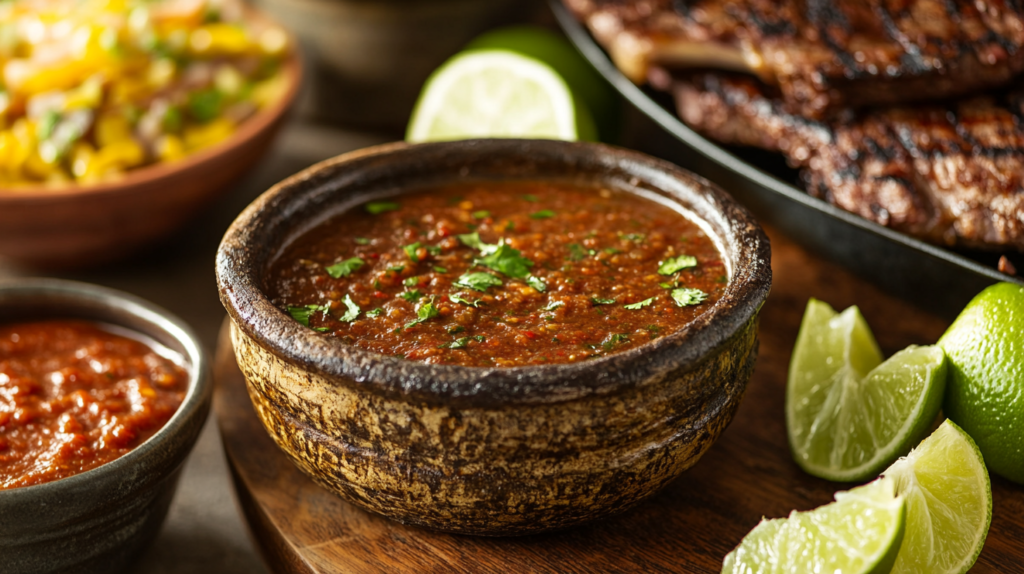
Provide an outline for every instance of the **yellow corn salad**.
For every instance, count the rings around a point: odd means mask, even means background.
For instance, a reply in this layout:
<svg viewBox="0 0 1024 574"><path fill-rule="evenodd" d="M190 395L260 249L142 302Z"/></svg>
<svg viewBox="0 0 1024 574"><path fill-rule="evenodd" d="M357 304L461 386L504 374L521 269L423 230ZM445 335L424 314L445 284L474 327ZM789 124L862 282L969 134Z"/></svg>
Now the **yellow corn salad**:
<svg viewBox="0 0 1024 574"><path fill-rule="evenodd" d="M288 85L279 68L289 48L286 33L271 24L244 20L243 6L236 0L0 0L0 189L28 185L102 182L119 176L125 171L161 161L173 161L228 138L246 118L281 98Z"/></svg>

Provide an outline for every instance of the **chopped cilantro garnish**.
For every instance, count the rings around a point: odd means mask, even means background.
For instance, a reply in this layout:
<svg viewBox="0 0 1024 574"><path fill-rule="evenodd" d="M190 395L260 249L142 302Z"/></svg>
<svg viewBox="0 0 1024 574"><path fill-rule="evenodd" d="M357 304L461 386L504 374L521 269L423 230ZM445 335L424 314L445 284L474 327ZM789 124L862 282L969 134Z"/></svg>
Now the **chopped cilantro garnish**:
<svg viewBox="0 0 1024 574"><path fill-rule="evenodd" d="M477 309L482 302L481 300L471 301L458 295L449 295L449 299L450 299L454 302L462 303L473 307Z"/></svg>
<svg viewBox="0 0 1024 574"><path fill-rule="evenodd" d="M628 334L611 334L603 343L602 341L602 346L605 351L610 351L615 345L620 343L629 342L629 338Z"/></svg>
<svg viewBox="0 0 1024 574"><path fill-rule="evenodd" d="M479 232L473 232L473 233L457 235L457 239L465 245L474 249L480 250L482 252L487 253L497 249L497 245L492 245L483 243L479 236Z"/></svg>
<svg viewBox="0 0 1024 574"><path fill-rule="evenodd" d="M330 330L330 328L328 327L313 327L313 330L320 332L326 332Z"/></svg>
<svg viewBox="0 0 1024 574"><path fill-rule="evenodd" d="M611 299L596 297L591 297L591 301L596 305L610 305L616 303L615 299Z"/></svg>
<svg viewBox="0 0 1024 574"><path fill-rule="evenodd" d="M361 308L353 301L349 295L346 295L342 302L346 305L347 311L338 319L343 322L351 322L356 319L361 311Z"/></svg>
<svg viewBox="0 0 1024 574"><path fill-rule="evenodd" d="M676 257L667 259L659 264L658 273L662 275L670 275L687 268L691 268L697 266L697 261L695 257L688 255L681 255Z"/></svg>
<svg viewBox="0 0 1024 574"><path fill-rule="evenodd" d="M545 209L545 210L538 211L530 214L530 219L546 219L555 217L556 213L554 211Z"/></svg>
<svg viewBox="0 0 1024 574"><path fill-rule="evenodd" d="M456 325L448 329L447 332L449 334L456 334L465 331L464 327L460 325Z"/></svg>
<svg viewBox="0 0 1024 574"><path fill-rule="evenodd" d="M659 286L665 289L671 289L675 287L675 283L665 282L661 282L663 283L659 283Z"/></svg>
<svg viewBox="0 0 1024 574"><path fill-rule="evenodd" d="M584 259L587 257L587 253L582 246L576 243L567 245L570 252L569 259L573 261L579 261Z"/></svg>
<svg viewBox="0 0 1024 574"><path fill-rule="evenodd" d="M657 325L651 324L646 327L652 338L657 338L660 334L661 327Z"/></svg>
<svg viewBox="0 0 1024 574"><path fill-rule="evenodd" d="M496 250L477 260L476 264L484 266L514 278L526 278L530 273L530 269L533 265L533 262L522 256L520 251L509 246L502 241L498 245Z"/></svg>
<svg viewBox="0 0 1024 574"><path fill-rule="evenodd" d="M400 204L393 202L369 202L364 207L368 213L375 215L391 211L395 211L400 209Z"/></svg>
<svg viewBox="0 0 1024 574"><path fill-rule="evenodd" d="M440 273L447 273L447 269L443 267L434 265L436 266L432 267L435 272Z"/></svg>
<svg viewBox="0 0 1024 574"><path fill-rule="evenodd" d="M401 293L399 296L404 299L410 302L414 303L420 299L424 295L418 290L412 290Z"/></svg>
<svg viewBox="0 0 1024 574"><path fill-rule="evenodd" d="M421 242L415 242L415 243L403 246L403 249L407 255L413 263L418 263L419 259L416 253L421 246Z"/></svg>
<svg viewBox="0 0 1024 574"><path fill-rule="evenodd" d="M409 287L418 285L419 281L419 277L415 276L411 277L409 277L404 280L403 281L403 285L404 285Z"/></svg>
<svg viewBox="0 0 1024 574"><path fill-rule="evenodd" d="M375 308L365 313L368 317L375 318L381 316L383 313L383 309L379 308Z"/></svg>
<svg viewBox="0 0 1024 574"><path fill-rule="evenodd" d="M431 300L419 306L417 310L417 319L414 320L406 324L404 328L409 328L418 324L426 321L439 315L439 312L433 303L433 297Z"/></svg>
<svg viewBox="0 0 1024 574"><path fill-rule="evenodd" d="M455 284L456 285L468 288L476 291L485 292L489 287L502 285L501 279L489 273L483 272L468 272L459 277Z"/></svg>
<svg viewBox="0 0 1024 574"><path fill-rule="evenodd" d="M728 276L724 274L720 276L715 280L719 283L728 283L729 278L728 277Z"/></svg>
<svg viewBox="0 0 1024 574"><path fill-rule="evenodd" d="M487 338L481 335L476 335L471 337L478 342L485 342Z"/></svg>
<svg viewBox="0 0 1024 574"><path fill-rule="evenodd" d="M504 228L505 231L514 231L515 229L515 224L512 220L508 220L505 225Z"/></svg>
<svg viewBox="0 0 1024 574"><path fill-rule="evenodd" d="M404 270L405 266L403 265L392 265L394 266L389 266L386 270L391 271L398 273L400 273Z"/></svg>
<svg viewBox="0 0 1024 574"><path fill-rule="evenodd" d="M619 238L625 240L630 241L635 243L639 243L643 242L645 238L645 234L639 233L619 233Z"/></svg>
<svg viewBox="0 0 1024 574"><path fill-rule="evenodd" d="M425 248L431 255L435 255L435 256L440 254L442 250L439 246L426 246Z"/></svg>
<svg viewBox="0 0 1024 574"><path fill-rule="evenodd" d="M602 250L606 253L611 254L616 254L621 253L621 250L613 248L605 248Z"/></svg>
<svg viewBox="0 0 1024 574"><path fill-rule="evenodd" d="M480 210L472 213L472 216L476 219L484 219L490 216L490 212L486 210Z"/></svg>
<svg viewBox="0 0 1024 574"><path fill-rule="evenodd" d="M644 307L651 305L656 297L652 297L645 300L632 304L628 304L624 305L624 309L634 310L638 310Z"/></svg>
<svg viewBox="0 0 1024 574"><path fill-rule="evenodd" d="M466 347L471 339L471 337L463 337L451 342L441 344L437 348L460 349Z"/></svg>
<svg viewBox="0 0 1024 574"><path fill-rule="evenodd" d="M541 310L546 311L552 311L555 309L564 305L564 302L560 301L557 301L550 303L545 307Z"/></svg>
<svg viewBox="0 0 1024 574"><path fill-rule="evenodd" d="M530 194L526 194L521 197L526 201L531 202L537 202L538 198L534 195Z"/></svg>
<svg viewBox="0 0 1024 574"><path fill-rule="evenodd" d="M696 305L703 302L707 299L707 294L699 289L687 288L679 288L671 291L671 295L675 302L681 307Z"/></svg>
<svg viewBox="0 0 1024 574"><path fill-rule="evenodd" d="M531 275L526 278L526 283L536 290L542 293L547 291L547 286L545 282L537 277Z"/></svg>
<svg viewBox="0 0 1024 574"><path fill-rule="evenodd" d="M309 322L311 317L314 313L321 312L326 316L330 309L330 303L326 303L322 305L288 306L287 310L292 318L303 325L309 327Z"/></svg>
<svg viewBox="0 0 1024 574"><path fill-rule="evenodd" d="M353 240L359 245L368 245L372 242L369 238L357 237Z"/></svg>
<svg viewBox="0 0 1024 574"><path fill-rule="evenodd" d="M347 277L353 272L357 270L365 264L363 260L357 257L353 257L330 266L325 267L325 269L330 276L334 278Z"/></svg>

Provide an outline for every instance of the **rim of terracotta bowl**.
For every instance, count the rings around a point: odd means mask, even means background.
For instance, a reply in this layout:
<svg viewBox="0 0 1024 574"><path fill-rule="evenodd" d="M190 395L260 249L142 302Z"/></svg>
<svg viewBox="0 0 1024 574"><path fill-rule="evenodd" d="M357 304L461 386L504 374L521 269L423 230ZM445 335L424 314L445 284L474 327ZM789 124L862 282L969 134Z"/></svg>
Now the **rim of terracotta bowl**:
<svg viewBox="0 0 1024 574"><path fill-rule="evenodd" d="M68 491L87 491L92 484L110 480L153 457L158 456L170 437L182 431L190 419L196 416L203 417L212 397L208 359L194 332L185 322L162 308L136 296L116 290L82 282L44 278L0 280L0 324L23 320L48 319L78 319L113 325L142 335L166 346L160 339L172 339L179 345L188 375L188 390L182 403L163 427L141 444L122 456L92 469L61 479L34 485L0 490L0 504L34 503L41 496L59 495ZM19 312L10 320L4 310L18 300L35 302L44 297L71 303L67 315L58 310L48 311L41 317L26 317ZM122 324L109 318L116 315L131 317L147 327Z"/></svg>
<svg viewBox="0 0 1024 574"><path fill-rule="evenodd" d="M188 155L180 160L169 162L159 162L137 169L126 172L124 176L114 180L88 184L76 184L48 187L44 184L0 187L0 203L27 203L40 200L61 199L74 196L99 195L118 192L166 178L169 174L188 171L199 165L214 161L249 142L276 122L290 109L300 89L303 75L303 65L296 38L291 32L275 23L288 37L289 52L283 61L280 73L285 74L288 80L288 87L279 99L270 107L259 111L241 124L236 131L223 141ZM247 7L245 12L259 21L274 22L256 8Z"/></svg>
<svg viewBox="0 0 1024 574"><path fill-rule="evenodd" d="M230 226L217 252L216 271L221 300L234 323L261 346L285 361L343 384L392 396L404 396L438 404L477 406L548 403L613 392L640 384L674 369L698 363L730 339L755 316L769 293L771 278L769 241L750 213L717 186L670 163L640 153L602 144L545 140L484 139L420 144L393 143L364 149L321 162L275 185L249 205ZM496 180L487 176L481 162L493 169L520 169L522 181L596 181L627 192L639 188L657 193L705 223L705 230L715 236L732 275L721 299L684 327L636 348L577 363L500 367L476 367L428 364L391 357L343 343L340 339L305 328L273 304L263 291L265 269L286 243L320 221L374 199L396 196L434 184ZM529 171L543 161L550 171L561 169L561 177ZM306 214L321 214L318 221L301 221Z"/></svg>

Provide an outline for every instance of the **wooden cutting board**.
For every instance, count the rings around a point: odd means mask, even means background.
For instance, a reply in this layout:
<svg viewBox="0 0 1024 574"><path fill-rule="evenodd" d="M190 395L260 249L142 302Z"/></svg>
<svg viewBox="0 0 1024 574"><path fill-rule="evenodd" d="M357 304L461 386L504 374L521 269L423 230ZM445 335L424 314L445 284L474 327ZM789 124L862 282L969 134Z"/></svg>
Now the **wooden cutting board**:
<svg viewBox="0 0 1024 574"><path fill-rule="evenodd" d="M569 573L634 572L718 573L723 558L762 517L781 517L794 509L805 510L830 502L835 491L849 486L808 477L790 459L784 424L784 387L790 354L808 296L823 299L839 309L859 304L887 355L908 345L933 343L945 329L945 322L883 293L836 266L812 256L772 230L774 286L760 317L760 353L755 373L734 422L700 462L660 494L624 515L561 533L518 538L479 538L446 534L402 525L363 511L320 488L293 466L268 437L253 411L224 328L214 368L217 386L214 404L240 505L260 550L271 569L282 574L474 572L536 572ZM1024 573L1024 488L993 476L994 516L988 540L973 573Z"/></svg>

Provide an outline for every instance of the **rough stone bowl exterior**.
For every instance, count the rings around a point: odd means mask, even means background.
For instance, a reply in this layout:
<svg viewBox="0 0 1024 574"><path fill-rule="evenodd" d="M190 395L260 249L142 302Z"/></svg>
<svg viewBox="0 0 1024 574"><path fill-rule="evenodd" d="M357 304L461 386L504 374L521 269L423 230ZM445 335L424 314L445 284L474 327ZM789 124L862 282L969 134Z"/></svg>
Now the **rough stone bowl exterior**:
<svg viewBox="0 0 1024 574"><path fill-rule="evenodd" d="M695 463L732 420L752 371L757 351L757 314L768 293L771 279L769 242L751 215L715 186L671 164L633 152L597 144L520 140L474 140L420 145L391 144L348 154L323 162L275 186L246 209L228 231L217 254L217 273L222 302L232 318L232 342L256 412L277 445L313 480L359 506L402 522L475 535L521 535L568 527L625 510L652 495ZM391 197L434 183L511 179L592 182L674 203L717 238L731 273L725 295L686 328L634 349L577 364L490 368L430 365L388 357L347 345L297 324L264 296L264 271L283 243L324 218L374 198Z"/></svg>
<svg viewBox="0 0 1024 574"><path fill-rule="evenodd" d="M121 572L141 553L158 532L172 500L183 463L197 439L208 412L212 394L206 357L191 329L165 311L131 295L83 283L49 279L0 280L0 323L46 319L83 319L107 323L137 331L183 356L189 375L189 389L181 406L164 427L134 450L109 463L77 475L47 483L0 491L0 571L4 574L45 574L49 573L110 574Z"/></svg>

